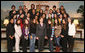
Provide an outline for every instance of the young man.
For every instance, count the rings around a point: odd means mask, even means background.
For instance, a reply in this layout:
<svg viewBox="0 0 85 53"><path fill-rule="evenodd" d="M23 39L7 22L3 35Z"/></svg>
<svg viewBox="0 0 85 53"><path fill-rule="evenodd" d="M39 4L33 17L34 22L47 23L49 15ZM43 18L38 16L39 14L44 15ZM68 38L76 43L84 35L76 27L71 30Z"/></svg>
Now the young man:
<svg viewBox="0 0 85 53"><path fill-rule="evenodd" d="M16 15L16 12L15 7L16 9L15 5L12 5L11 8L12 9L9 13L9 19L11 19L12 18L15 13Z"/></svg>
<svg viewBox="0 0 85 53"><path fill-rule="evenodd" d="M15 31L13 21L14 23L13 19L10 19L9 25L8 23L6 30L7 38L7 48L8 52L12 52L13 50L13 45L14 41L13 43L14 35Z"/></svg>

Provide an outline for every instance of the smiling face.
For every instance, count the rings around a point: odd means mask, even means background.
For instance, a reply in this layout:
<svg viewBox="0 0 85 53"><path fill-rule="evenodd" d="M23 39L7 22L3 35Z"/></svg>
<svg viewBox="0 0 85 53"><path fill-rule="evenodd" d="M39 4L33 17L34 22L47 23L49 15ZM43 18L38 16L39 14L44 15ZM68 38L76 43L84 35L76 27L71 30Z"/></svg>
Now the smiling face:
<svg viewBox="0 0 85 53"><path fill-rule="evenodd" d="M26 18L25 20L25 24L28 24L28 20Z"/></svg>
<svg viewBox="0 0 85 53"><path fill-rule="evenodd" d="M55 21L56 25L58 21L57 20L56 18Z"/></svg>
<svg viewBox="0 0 85 53"><path fill-rule="evenodd" d="M43 18L41 16L40 21L42 24L43 22Z"/></svg>
<svg viewBox="0 0 85 53"><path fill-rule="evenodd" d="M20 20L19 21L18 19L17 24L20 24Z"/></svg>
<svg viewBox="0 0 85 53"><path fill-rule="evenodd" d="M12 23L13 25L14 21L13 18L12 20L11 18L10 23Z"/></svg>
<svg viewBox="0 0 85 53"><path fill-rule="evenodd" d="M48 20L48 24L51 24L51 20Z"/></svg>

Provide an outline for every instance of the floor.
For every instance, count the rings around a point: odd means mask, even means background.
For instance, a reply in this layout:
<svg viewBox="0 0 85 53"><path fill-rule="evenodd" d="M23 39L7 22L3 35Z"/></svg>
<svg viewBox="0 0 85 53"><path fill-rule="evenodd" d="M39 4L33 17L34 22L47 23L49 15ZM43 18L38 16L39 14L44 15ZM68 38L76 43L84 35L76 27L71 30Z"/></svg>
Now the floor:
<svg viewBox="0 0 85 53"><path fill-rule="evenodd" d="M82 40L83 41L79 40L75 40L74 47L74 48L73 52L84 52L84 41ZM7 41L5 40L1 40L1 52L7 52ZM43 50L45 51L41 51L44 52L51 52L47 49ZM35 52L38 52L38 49L35 49ZM26 51L29 52L29 49ZM20 52L23 52L21 49ZM15 50L12 51L15 52ZM59 51L62 52L62 50Z"/></svg>

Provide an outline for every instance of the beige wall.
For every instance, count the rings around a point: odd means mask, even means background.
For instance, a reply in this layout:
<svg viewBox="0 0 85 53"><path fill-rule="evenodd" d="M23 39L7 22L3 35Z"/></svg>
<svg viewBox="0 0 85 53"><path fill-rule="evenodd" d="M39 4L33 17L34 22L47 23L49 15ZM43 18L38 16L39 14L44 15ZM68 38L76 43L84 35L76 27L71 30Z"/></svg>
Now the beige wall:
<svg viewBox="0 0 85 53"><path fill-rule="evenodd" d="M30 8L31 4L35 4L35 9L37 4L38 6L39 4L42 5L49 5L50 7L51 10L54 4L55 5L56 5L57 8L59 8L59 1L22 1L24 2L24 6L25 4L27 8L30 9L31 7Z"/></svg>

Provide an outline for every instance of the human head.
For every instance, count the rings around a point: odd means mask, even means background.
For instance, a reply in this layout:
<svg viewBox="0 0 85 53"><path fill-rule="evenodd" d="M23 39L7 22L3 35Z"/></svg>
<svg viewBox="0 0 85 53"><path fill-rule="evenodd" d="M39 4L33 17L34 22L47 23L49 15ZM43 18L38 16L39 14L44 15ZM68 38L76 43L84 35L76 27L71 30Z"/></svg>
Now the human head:
<svg viewBox="0 0 85 53"><path fill-rule="evenodd" d="M22 6L20 4L19 9L22 10Z"/></svg>
<svg viewBox="0 0 85 53"><path fill-rule="evenodd" d="M35 17L36 21L38 18L37 14Z"/></svg>
<svg viewBox="0 0 85 53"><path fill-rule="evenodd" d="M35 9L35 5L33 4L31 4L31 9Z"/></svg>
<svg viewBox="0 0 85 53"><path fill-rule="evenodd" d="M14 22L13 18L11 18L10 21L11 24L15 23Z"/></svg>
<svg viewBox="0 0 85 53"><path fill-rule="evenodd" d="M53 11L51 8L49 11L50 15Z"/></svg>
<svg viewBox="0 0 85 53"><path fill-rule="evenodd" d="M43 22L43 18L41 16L39 20L42 24Z"/></svg>
<svg viewBox="0 0 85 53"><path fill-rule="evenodd" d="M26 6L24 4L23 9L26 9Z"/></svg>
<svg viewBox="0 0 85 53"><path fill-rule="evenodd" d="M15 5L12 5L11 8L13 10L15 10L16 6L15 8Z"/></svg>
<svg viewBox="0 0 85 53"><path fill-rule="evenodd" d="M30 13L29 14L28 12L27 17L30 18Z"/></svg>
<svg viewBox="0 0 85 53"><path fill-rule="evenodd" d="M44 19L46 16L46 14L44 12L42 16Z"/></svg>
<svg viewBox="0 0 85 53"><path fill-rule="evenodd" d="M22 14L24 12L21 10L19 10L19 13Z"/></svg>
<svg viewBox="0 0 85 53"><path fill-rule="evenodd" d="M62 4L60 8L62 11L64 8L64 6Z"/></svg>
<svg viewBox="0 0 85 53"><path fill-rule="evenodd" d="M47 5L45 9L48 10L49 10L49 6Z"/></svg>
<svg viewBox="0 0 85 53"><path fill-rule="evenodd" d="M28 12L28 9L26 8L25 7L25 12L29 13Z"/></svg>
<svg viewBox="0 0 85 53"><path fill-rule="evenodd" d="M56 6L54 4L53 9L54 10L56 10Z"/></svg>
<svg viewBox="0 0 85 53"><path fill-rule="evenodd" d="M43 11L44 10L40 9L40 13L43 13Z"/></svg>
<svg viewBox="0 0 85 53"><path fill-rule="evenodd" d="M20 19L17 19L16 24L19 25L20 25Z"/></svg>
<svg viewBox="0 0 85 53"><path fill-rule="evenodd" d="M59 17L62 18L63 17L61 13Z"/></svg>
<svg viewBox="0 0 85 53"><path fill-rule="evenodd" d="M25 18L24 22L26 23L23 24L28 24L29 23L27 18L26 20Z"/></svg>
<svg viewBox="0 0 85 53"><path fill-rule="evenodd" d="M48 24L51 24L52 23L50 18L49 20L48 18Z"/></svg>
<svg viewBox="0 0 85 53"><path fill-rule="evenodd" d="M33 19L33 23L36 23L36 21L37 20Z"/></svg>

